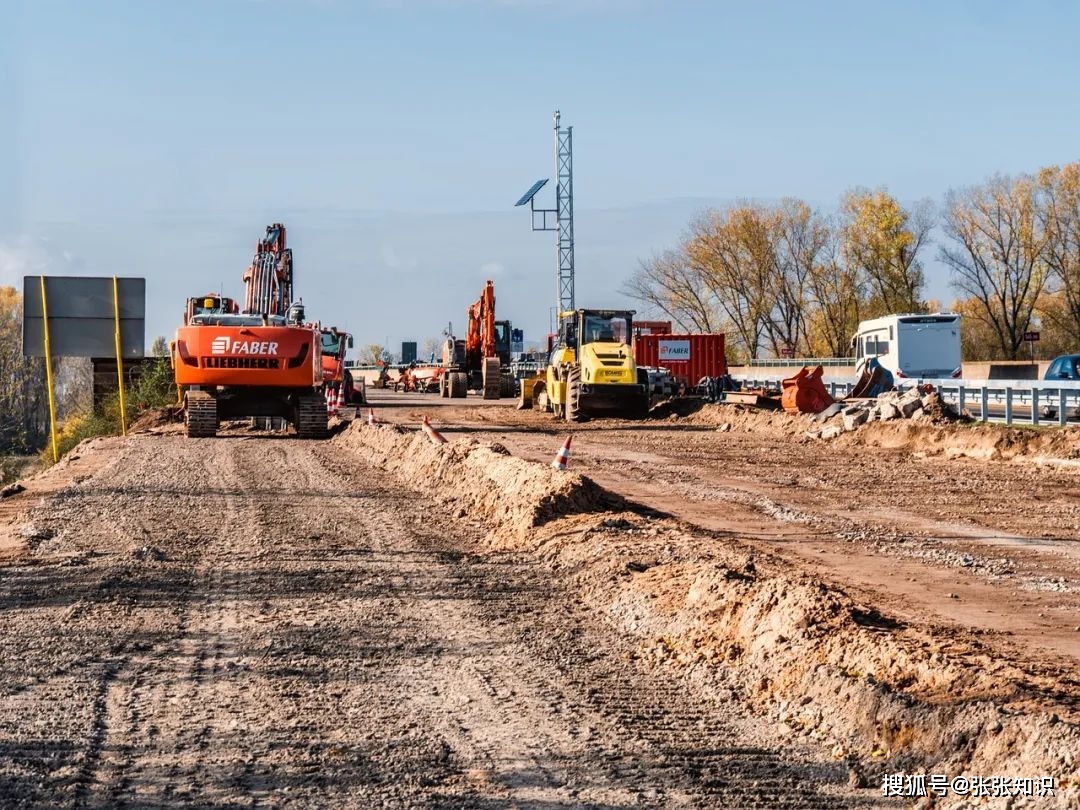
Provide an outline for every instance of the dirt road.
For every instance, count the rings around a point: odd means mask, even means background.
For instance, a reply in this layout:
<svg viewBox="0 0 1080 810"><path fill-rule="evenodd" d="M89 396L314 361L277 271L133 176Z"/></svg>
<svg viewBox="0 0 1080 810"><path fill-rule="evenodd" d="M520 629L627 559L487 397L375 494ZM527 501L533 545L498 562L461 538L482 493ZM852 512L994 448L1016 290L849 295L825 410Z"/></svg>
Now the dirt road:
<svg viewBox="0 0 1080 810"><path fill-rule="evenodd" d="M828 443L806 439L786 414L752 414L717 405L685 417L668 416L643 422L600 420L569 426L545 414L516 411L505 402L454 402L431 397L375 392L374 403L385 420L412 425L426 412L450 436L497 441L520 457L547 462L566 435L575 434L572 467L614 491L703 528L724 533L788 559L800 568L844 587L900 620L934 627L940 635L974 630L1002 659L1080 687L1080 518L1073 447L1053 458L1016 463L957 457L929 439L884 435L883 446ZM972 430L957 443L983 441ZM1080 701L1073 699L1072 710L1080 718ZM990 437L1005 429L987 428Z"/></svg>
<svg viewBox="0 0 1080 810"><path fill-rule="evenodd" d="M481 543L484 531L333 443L238 435L209 441L167 435L108 440L36 485L45 502L21 499L27 512L14 524L29 547L0 571L0 804L6 807L618 807L871 807L878 791L848 788L848 767L748 712L735 693L723 700L643 663L630 643L533 555L491 551Z"/></svg>

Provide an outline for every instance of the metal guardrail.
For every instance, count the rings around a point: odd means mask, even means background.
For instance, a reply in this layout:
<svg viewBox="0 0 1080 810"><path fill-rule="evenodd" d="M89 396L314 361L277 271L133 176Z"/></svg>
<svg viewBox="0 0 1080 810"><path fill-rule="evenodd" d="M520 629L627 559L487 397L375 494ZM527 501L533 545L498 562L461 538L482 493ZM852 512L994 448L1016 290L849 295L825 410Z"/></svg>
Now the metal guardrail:
<svg viewBox="0 0 1080 810"><path fill-rule="evenodd" d="M787 358L781 357L779 358L761 358L749 360L738 364L731 364L749 367L758 367L767 368L797 366L814 368L818 366L829 367L839 367L854 366L857 359L853 357L843 358Z"/></svg>
<svg viewBox="0 0 1080 810"><path fill-rule="evenodd" d="M1021 423L1034 425L1049 424L1066 426L1070 412L1080 414L1080 382L1040 380L968 380L946 379L904 379L896 387L901 390L929 382L944 400L961 410L968 410L976 420L986 422ZM822 382L834 399L841 399L850 394L857 382L857 378L838 378ZM754 377L734 376L746 388L767 387L780 388L782 380L777 377ZM1002 411L1000 415L990 413L992 409Z"/></svg>

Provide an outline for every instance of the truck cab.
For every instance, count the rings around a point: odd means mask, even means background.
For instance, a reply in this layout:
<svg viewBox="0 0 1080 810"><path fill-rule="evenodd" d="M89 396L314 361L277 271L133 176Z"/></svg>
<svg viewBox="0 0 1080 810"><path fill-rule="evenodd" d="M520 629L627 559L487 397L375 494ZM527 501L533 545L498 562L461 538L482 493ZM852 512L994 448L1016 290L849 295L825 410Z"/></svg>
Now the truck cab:
<svg viewBox="0 0 1080 810"><path fill-rule="evenodd" d="M353 338L351 334L339 330L335 327L320 328L320 340L322 356L322 365L324 385L335 389L339 386L344 386L345 400L347 404L352 404L354 397L353 378L351 373L346 366L346 352L353 347Z"/></svg>

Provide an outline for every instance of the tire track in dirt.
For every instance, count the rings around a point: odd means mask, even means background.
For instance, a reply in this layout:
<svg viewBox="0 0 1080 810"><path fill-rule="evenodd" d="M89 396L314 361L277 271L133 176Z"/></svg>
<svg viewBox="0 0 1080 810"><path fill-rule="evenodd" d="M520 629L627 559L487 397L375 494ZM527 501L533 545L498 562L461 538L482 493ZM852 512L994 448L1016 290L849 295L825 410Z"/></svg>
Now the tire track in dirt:
<svg viewBox="0 0 1080 810"><path fill-rule="evenodd" d="M457 532L436 531L432 521L414 518L407 542L412 548L431 552L418 573L459 598L418 605L451 643L474 642L478 631L487 640L483 655L468 656L441 687L464 704L447 712L444 700L416 698L427 714L444 715L437 727L454 749L457 761L466 773L496 768L486 779L519 800L608 804L643 803L647 806L842 807L847 805L844 765L808 765L792 759L792 751L748 744L722 715L739 710L736 706L718 707L687 695L687 683L665 675L655 676L628 662L632 649L612 639L613 628L591 628L586 611L573 611L574 595L561 591L546 568L526 555L468 553L483 533L476 527ZM327 452L317 451L328 465L339 470L346 466Z"/></svg>
<svg viewBox="0 0 1080 810"><path fill-rule="evenodd" d="M709 807L713 806L842 807L855 801L835 766L817 766L801 753L742 737L720 709L687 692L687 683L647 672L609 628L577 608L546 567L527 555L486 554L478 546L482 531L329 444L264 437L193 441L165 435L129 439L121 460L47 505L34 518L56 534L37 546L33 565L11 568L0 584L0 674L10 686L0 691L0 792L13 806L444 807Z"/></svg>

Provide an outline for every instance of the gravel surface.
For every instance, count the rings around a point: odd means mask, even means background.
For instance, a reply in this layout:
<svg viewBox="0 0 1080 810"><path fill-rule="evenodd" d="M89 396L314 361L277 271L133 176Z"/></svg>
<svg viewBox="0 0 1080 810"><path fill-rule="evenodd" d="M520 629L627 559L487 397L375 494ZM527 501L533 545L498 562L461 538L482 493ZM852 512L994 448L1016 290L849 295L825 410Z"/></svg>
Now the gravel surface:
<svg viewBox="0 0 1080 810"><path fill-rule="evenodd" d="M533 555L485 548L482 528L332 444L255 436L199 440L165 435L134 437L101 449L109 460L30 510L20 526L29 550L0 572L0 803L5 807L601 807L873 807L880 791L850 788L846 765L781 735L752 716L733 694L724 701L642 661L611 622L582 606L567 583Z"/></svg>

